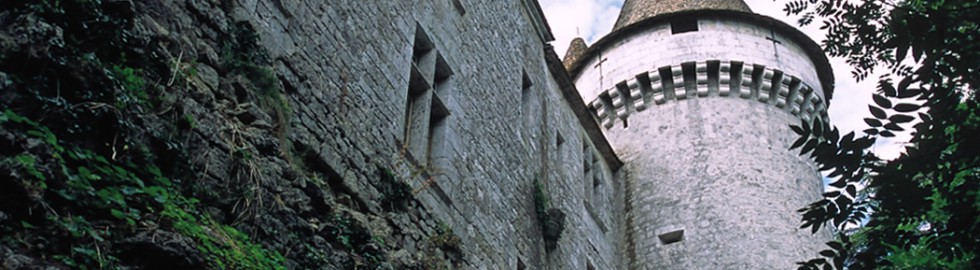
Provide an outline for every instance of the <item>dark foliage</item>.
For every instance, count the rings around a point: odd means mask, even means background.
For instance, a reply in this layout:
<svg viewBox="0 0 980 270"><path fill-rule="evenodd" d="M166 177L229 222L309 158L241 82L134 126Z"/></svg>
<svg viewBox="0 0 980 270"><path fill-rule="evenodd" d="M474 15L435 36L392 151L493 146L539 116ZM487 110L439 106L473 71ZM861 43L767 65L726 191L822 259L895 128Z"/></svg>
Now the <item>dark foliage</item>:
<svg viewBox="0 0 980 270"><path fill-rule="evenodd" d="M565 227L565 213L559 209L555 208L549 208L549 201L543 185L540 181L535 180L533 197L534 201L536 215L540 226L545 245L547 251L551 251L557 248L557 244Z"/></svg>
<svg viewBox="0 0 980 270"><path fill-rule="evenodd" d="M980 4L972 1L936 1L922 0L897 2L870 0L853 2L829 0L799 0L788 3L785 10L789 14L801 14L800 24L807 24L821 18L827 36L822 46L830 55L846 58L856 78L865 80L877 67L886 66L890 74L880 77L873 104L869 107L871 117L864 119L868 126L863 135L852 133L840 136L839 131L825 123L805 123L792 127L801 137L792 148L802 147L801 155L809 154L832 179L833 191L823 194L824 198L801 209L803 226L815 232L827 222L837 231L838 239L827 243L829 248L819 252L820 258L798 263L802 269L979 269L980 263L977 252L980 241L980 223L977 214L980 207L980 146L975 140L980 137L980 108L975 93L980 83ZM869 152L876 139L893 136L908 129L913 137L900 157L885 162Z"/></svg>

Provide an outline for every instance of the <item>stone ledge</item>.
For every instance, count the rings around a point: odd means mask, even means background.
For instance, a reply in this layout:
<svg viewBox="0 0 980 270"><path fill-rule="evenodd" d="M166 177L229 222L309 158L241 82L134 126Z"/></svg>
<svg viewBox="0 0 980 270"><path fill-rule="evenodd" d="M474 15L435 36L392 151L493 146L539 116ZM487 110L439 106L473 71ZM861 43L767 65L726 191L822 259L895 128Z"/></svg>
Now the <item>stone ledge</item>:
<svg viewBox="0 0 980 270"><path fill-rule="evenodd" d="M588 105L599 121L607 129L612 128L618 119L625 124L630 114L643 111L657 105L661 105L673 100L715 97L735 97L756 101L774 106L807 122L817 119L828 122L828 115L824 100L814 92L812 88L797 77L779 70L760 65L736 61L708 60L710 61L688 62L677 65L664 66L653 70L641 73L618 83L612 88L604 90Z"/></svg>

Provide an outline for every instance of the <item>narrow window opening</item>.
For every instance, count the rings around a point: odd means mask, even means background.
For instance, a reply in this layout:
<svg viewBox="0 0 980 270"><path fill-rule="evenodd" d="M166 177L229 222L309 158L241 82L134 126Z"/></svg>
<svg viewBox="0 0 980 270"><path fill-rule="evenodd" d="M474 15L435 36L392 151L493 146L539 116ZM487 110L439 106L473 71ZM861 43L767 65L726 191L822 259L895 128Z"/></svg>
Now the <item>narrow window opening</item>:
<svg viewBox="0 0 980 270"><path fill-rule="evenodd" d="M451 92L452 82L450 77L454 74L446 62L440 54L436 58L434 75L435 87L431 103L428 136L427 157L427 161L430 166L435 164L434 160L443 157L445 152L443 148L446 140L445 135L446 131L446 120L450 113L446 105Z"/></svg>
<svg viewBox="0 0 980 270"><path fill-rule="evenodd" d="M518 258L517 265L517 270L526 270L527 268L526 266L520 258Z"/></svg>
<svg viewBox="0 0 980 270"><path fill-rule="evenodd" d="M446 119L449 115L449 112L438 98L434 98L431 109L429 130L428 139L428 160L431 165L433 158L442 157L443 152L443 145L445 141L445 133Z"/></svg>
<svg viewBox="0 0 980 270"><path fill-rule="evenodd" d="M452 0L452 3L454 7L459 14L460 16L465 15L466 11L461 1L462 0Z"/></svg>
<svg viewBox="0 0 980 270"><path fill-rule="evenodd" d="M602 179L603 179L601 170L594 170L596 171L592 174L592 178L593 192L598 191L599 188L602 184Z"/></svg>
<svg viewBox="0 0 980 270"><path fill-rule="evenodd" d="M594 162L593 161L592 152L588 143L585 136L583 134L582 138L583 146L582 152L583 170L583 179L587 184L592 178L592 174L593 166ZM592 190L590 190L590 186L584 183L585 200L588 205L588 201L592 200Z"/></svg>
<svg viewBox="0 0 980 270"><path fill-rule="evenodd" d="M428 129L430 93L432 86L431 78L434 67L434 45L422 29L421 26L417 26L413 42L412 57L405 107L403 130L403 143L409 153L418 158L424 157L426 133Z"/></svg>
<svg viewBox="0 0 980 270"><path fill-rule="evenodd" d="M698 31L698 23L696 19L682 18L671 22L671 30L672 34L678 34L688 32L693 32Z"/></svg>
<svg viewBox="0 0 980 270"><path fill-rule="evenodd" d="M450 79L454 72L450 69L448 64L441 54L437 54L435 60L434 81L436 92L439 96L443 98L447 98L451 94L449 90L451 89L450 83Z"/></svg>
<svg viewBox="0 0 980 270"><path fill-rule="evenodd" d="M424 95L427 91L429 85L419 81L423 79L414 77L414 71L410 82L410 86L408 92L408 96L405 108L405 118L403 139L406 144L410 144L419 132L418 133L419 128L422 124L420 120L422 119L423 109L421 105L424 101Z"/></svg>
<svg viewBox="0 0 980 270"><path fill-rule="evenodd" d="M559 149L559 151L561 146L562 146L565 141L560 132L556 132L556 145Z"/></svg>
<svg viewBox="0 0 980 270"><path fill-rule="evenodd" d="M521 113L523 117L523 121L528 124L532 122L536 118L533 111L535 102L534 94L532 88L533 84L526 72L522 72L521 108Z"/></svg>

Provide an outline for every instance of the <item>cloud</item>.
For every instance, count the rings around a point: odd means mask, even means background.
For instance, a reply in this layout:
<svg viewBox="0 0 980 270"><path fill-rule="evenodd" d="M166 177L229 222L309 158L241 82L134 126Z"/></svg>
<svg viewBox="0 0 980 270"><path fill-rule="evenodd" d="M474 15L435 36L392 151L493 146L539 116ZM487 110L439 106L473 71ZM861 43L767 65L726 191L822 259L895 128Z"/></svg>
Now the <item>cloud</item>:
<svg viewBox="0 0 980 270"><path fill-rule="evenodd" d="M540 3L556 39L552 43L560 57L563 57L569 43L574 37L583 37L587 44L591 44L609 32L618 15L623 0L541 0Z"/></svg>
<svg viewBox="0 0 980 270"><path fill-rule="evenodd" d="M552 42L559 56L563 57L569 43L574 37L583 37L590 45L611 31L612 26L615 22L622 4L622 0L539 0L556 39ZM859 135L863 135L862 130L868 128L862 119L871 116L867 108L876 85L874 78L857 83L850 73L851 69L842 58L830 58L836 80L835 94L828 112L832 121L844 134L853 131ZM797 27L797 18L785 15L783 8L787 1L761 0L745 0L753 12L775 18ZM904 144L912 137L906 132L893 139L880 139L872 149L878 156L886 159L895 158L903 151ZM822 40L824 33L819 28L819 21L799 29L818 42Z"/></svg>

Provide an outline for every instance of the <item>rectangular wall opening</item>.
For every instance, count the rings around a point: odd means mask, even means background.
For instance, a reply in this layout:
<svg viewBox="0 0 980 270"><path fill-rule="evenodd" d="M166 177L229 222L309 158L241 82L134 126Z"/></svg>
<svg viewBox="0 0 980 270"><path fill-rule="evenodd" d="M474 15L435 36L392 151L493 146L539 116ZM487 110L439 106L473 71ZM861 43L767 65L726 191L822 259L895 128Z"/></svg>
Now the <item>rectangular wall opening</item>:
<svg viewBox="0 0 980 270"><path fill-rule="evenodd" d="M536 101L536 97L532 87L533 83L525 71L522 71L521 88L521 107L522 121L526 124L522 126L526 131L530 126L530 124L538 118L535 109Z"/></svg>
<svg viewBox="0 0 980 270"><path fill-rule="evenodd" d="M661 244L668 245L666 244L671 244L682 241L684 236L684 231L683 229L679 229L658 235L658 237L661 242Z"/></svg>
<svg viewBox="0 0 980 270"><path fill-rule="evenodd" d="M671 30L672 34L677 34L689 32L693 32L698 31L698 23L696 19L685 18L681 18L675 20L671 22Z"/></svg>

